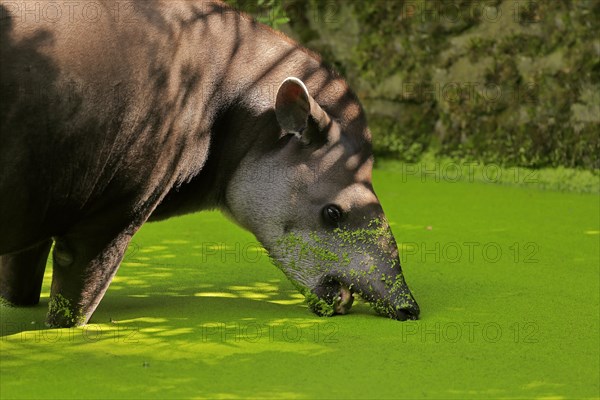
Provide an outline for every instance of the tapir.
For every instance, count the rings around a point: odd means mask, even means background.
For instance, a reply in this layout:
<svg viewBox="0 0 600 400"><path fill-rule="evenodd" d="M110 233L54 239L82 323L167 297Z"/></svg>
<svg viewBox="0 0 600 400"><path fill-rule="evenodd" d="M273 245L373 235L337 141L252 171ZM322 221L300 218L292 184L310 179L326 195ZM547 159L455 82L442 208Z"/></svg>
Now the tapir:
<svg viewBox="0 0 600 400"><path fill-rule="evenodd" d="M372 305L378 314L398 320L417 319L420 310L403 277L397 246L371 181L373 162L371 138L364 111L353 90L319 56L281 34L218 1L144 1L12 2L2 0L0 20L0 256L0 297L14 306L38 304L47 257L52 249L52 280L46 324L55 328L87 324L116 273L131 238L145 222L215 208L255 235L279 268L304 295L311 311L322 316L347 313L356 294Z"/></svg>

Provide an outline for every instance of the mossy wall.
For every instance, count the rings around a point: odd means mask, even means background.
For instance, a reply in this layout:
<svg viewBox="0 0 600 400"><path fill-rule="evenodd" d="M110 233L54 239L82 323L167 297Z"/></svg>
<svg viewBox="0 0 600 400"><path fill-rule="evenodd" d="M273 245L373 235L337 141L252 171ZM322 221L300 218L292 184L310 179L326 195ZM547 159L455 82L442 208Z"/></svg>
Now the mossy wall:
<svg viewBox="0 0 600 400"><path fill-rule="evenodd" d="M360 97L367 111L376 153L408 161L417 160L426 149L457 158L531 167L562 166L592 169L599 169L600 137L600 0L561 1L497 0L418 0L360 1L338 0L316 1L232 0L233 5L260 17L262 22L270 23L319 53L345 76Z"/></svg>

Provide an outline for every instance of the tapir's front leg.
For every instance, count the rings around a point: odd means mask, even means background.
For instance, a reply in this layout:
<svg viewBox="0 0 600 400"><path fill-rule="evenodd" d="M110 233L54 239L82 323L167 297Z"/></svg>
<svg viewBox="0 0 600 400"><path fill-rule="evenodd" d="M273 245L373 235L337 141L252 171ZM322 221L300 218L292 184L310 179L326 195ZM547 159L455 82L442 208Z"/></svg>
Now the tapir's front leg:
<svg viewBox="0 0 600 400"><path fill-rule="evenodd" d="M98 220L86 225L78 227L65 235L55 238L56 242L53 252L53 274L47 324L53 327L67 327L85 324L89 320L107 289L119 266L131 237L137 228L133 229L129 228L118 231L112 229L98 228Z"/></svg>
<svg viewBox="0 0 600 400"><path fill-rule="evenodd" d="M19 252L0 256L0 298L11 304L18 306L26 306L38 304L47 260L52 243L51 239L47 239L37 244Z"/></svg>

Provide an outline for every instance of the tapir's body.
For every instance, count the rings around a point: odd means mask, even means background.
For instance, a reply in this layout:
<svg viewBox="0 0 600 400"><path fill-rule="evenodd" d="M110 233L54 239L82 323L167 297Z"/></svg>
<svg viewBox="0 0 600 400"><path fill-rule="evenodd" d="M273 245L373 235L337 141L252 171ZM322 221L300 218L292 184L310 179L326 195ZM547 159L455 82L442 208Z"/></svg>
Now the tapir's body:
<svg viewBox="0 0 600 400"><path fill-rule="evenodd" d="M14 304L37 304L46 257L54 239L54 270L49 318L50 325L66 326L86 322L101 299L117 269L130 238L145 221L208 208L220 208L253 232L268 247L307 216L290 214L285 208L313 207L309 204L298 204L293 192L310 184L322 192L310 198L318 215L322 206L358 181L364 183L365 207L355 220L367 220L381 211L370 184L370 139L361 107L342 79L321 64L320 59L281 35L217 2L96 2L56 3L52 10L44 2L5 2L1 9L0 195L0 295ZM289 177L268 186L265 172L305 171L301 182L290 182ZM334 147L325 148L335 135L343 146L343 162L328 157ZM289 142L313 131L313 149L309 152L306 141ZM258 209L260 191L275 202ZM288 126L299 114L308 128ZM338 164L354 171L346 176L332 169ZM327 173L327 179L314 179L316 173ZM315 223L297 231L317 230Z"/></svg>
<svg viewBox="0 0 600 400"><path fill-rule="evenodd" d="M2 253L19 250L52 236L85 219L102 214L102 226L108 225L107 214L116 221L114 229L123 229L123 224L142 223L166 194L172 191L176 202L176 188L185 183L186 191L195 190L194 196L186 196L192 209L216 207L222 199L223 182L246 150L262 137L278 135L274 112L269 113L278 85L288 76L309 77L317 72L319 83L330 82L334 77L320 66L319 61L269 29L218 3L178 1L123 3L95 2L85 12L98 9L102 16L93 22L83 16L85 2L74 9L72 18L65 14L56 22L43 18L43 3L10 3L9 14L2 22L2 167L0 220L3 226L0 247ZM341 80L336 81L337 96L329 101L336 101L345 89Z"/></svg>

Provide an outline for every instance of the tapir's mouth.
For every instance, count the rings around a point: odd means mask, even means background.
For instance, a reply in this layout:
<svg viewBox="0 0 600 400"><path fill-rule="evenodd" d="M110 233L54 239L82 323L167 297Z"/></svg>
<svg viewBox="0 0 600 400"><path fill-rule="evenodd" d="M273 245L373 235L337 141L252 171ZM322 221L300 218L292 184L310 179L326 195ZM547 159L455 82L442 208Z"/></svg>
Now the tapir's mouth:
<svg viewBox="0 0 600 400"><path fill-rule="evenodd" d="M353 293L349 288L337 281L328 277L324 279L320 285L312 290L320 302L309 301L309 305L313 312L322 316L326 315L343 314L348 313L352 306L354 299Z"/></svg>
<svg viewBox="0 0 600 400"><path fill-rule="evenodd" d="M335 314L345 314L351 309L354 299L353 294L350 289L340 284L337 296L336 296L334 304Z"/></svg>

